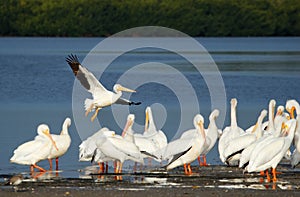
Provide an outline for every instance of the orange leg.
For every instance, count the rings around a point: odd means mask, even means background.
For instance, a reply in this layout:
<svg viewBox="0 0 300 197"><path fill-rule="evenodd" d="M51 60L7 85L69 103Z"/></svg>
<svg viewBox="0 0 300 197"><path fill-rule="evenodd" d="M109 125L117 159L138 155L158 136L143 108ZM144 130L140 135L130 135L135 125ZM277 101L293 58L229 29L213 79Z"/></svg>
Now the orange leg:
<svg viewBox="0 0 300 197"><path fill-rule="evenodd" d="M203 166L208 166L208 165L206 161L206 155L203 155L203 161L204 159Z"/></svg>
<svg viewBox="0 0 300 197"><path fill-rule="evenodd" d="M36 165L37 164L32 164L33 167L39 169L41 173L42 172L46 172L46 170L45 169L41 167Z"/></svg>
<svg viewBox="0 0 300 197"><path fill-rule="evenodd" d="M104 172L104 163L100 162L98 162L99 167L99 171L97 172L102 173Z"/></svg>
<svg viewBox="0 0 300 197"><path fill-rule="evenodd" d="M188 172L187 167L185 163L184 165L184 172L187 176Z"/></svg>
<svg viewBox="0 0 300 197"><path fill-rule="evenodd" d="M199 164L200 167L202 164L201 160L201 156L199 155L197 159Z"/></svg>
<svg viewBox="0 0 300 197"><path fill-rule="evenodd" d="M264 176L264 171L260 171L260 175L263 176Z"/></svg>
<svg viewBox="0 0 300 197"><path fill-rule="evenodd" d="M192 170L190 166L190 162L187 167L188 169L188 174L191 175L192 174Z"/></svg>
<svg viewBox="0 0 300 197"><path fill-rule="evenodd" d="M273 180L273 182L276 182L277 181L276 174L276 168L272 168Z"/></svg>
<svg viewBox="0 0 300 197"><path fill-rule="evenodd" d="M49 170L52 171L52 166L53 168L52 163L52 159L48 159L50 168Z"/></svg>
<svg viewBox="0 0 300 197"><path fill-rule="evenodd" d="M56 171L58 171L58 156L56 159Z"/></svg>
<svg viewBox="0 0 300 197"><path fill-rule="evenodd" d="M268 182L272 181L271 180L268 170L268 168L265 172Z"/></svg>

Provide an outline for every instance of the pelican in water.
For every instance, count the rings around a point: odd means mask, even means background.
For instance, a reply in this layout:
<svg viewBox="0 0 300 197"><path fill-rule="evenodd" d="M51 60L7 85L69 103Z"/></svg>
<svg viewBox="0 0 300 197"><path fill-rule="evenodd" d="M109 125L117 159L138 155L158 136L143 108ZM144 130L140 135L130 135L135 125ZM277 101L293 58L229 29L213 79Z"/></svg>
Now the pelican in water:
<svg viewBox="0 0 300 197"><path fill-rule="evenodd" d="M244 130L238 126L237 121L236 110L237 104L237 100L238 99L235 98L231 99L231 125L227 127L223 130L222 134L219 140L219 144L218 149L221 161L224 163L226 162L226 156L223 154L225 153L225 149L231 141L233 139L240 136L241 135L245 134ZM227 161L229 165L238 165L237 161L239 160L240 156L240 154L236 154L233 158L232 156L231 159L233 161Z"/></svg>
<svg viewBox="0 0 300 197"><path fill-rule="evenodd" d="M206 155L214 146L219 136L222 132L223 131L219 130L216 124L216 119L219 115L219 110L216 109L212 111L209 117L209 121L210 121L209 125L207 129L205 129L206 143L207 145L201 154L198 158L199 165L208 166L206 162ZM201 156L203 159L203 164L201 161Z"/></svg>
<svg viewBox="0 0 300 197"><path fill-rule="evenodd" d="M87 89L92 95L93 99L85 99L85 105L86 117L92 110L96 110L94 114L91 118L91 121L94 121L100 109L111 105L115 103L117 104L130 105L138 105L142 102L133 102L123 98L121 98L122 94L122 91L129 92L135 92L137 91L126 88L119 84L115 84L113 88L114 92L108 90L98 81L94 75L83 66L80 63L76 55L71 54L65 59L71 68L74 74L80 82L83 87Z"/></svg>
<svg viewBox="0 0 300 197"><path fill-rule="evenodd" d="M49 164L50 166L50 170L52 170L52 159L56 158L56 170L58 170L58 161L59 157L60 157L66 153L69 148L71 143L71 139L69 133L68 134L68 129L71 125L71 119L67 117L63 123L62 128L60 135L55 135L53 134L51 135L52 137L55 142L58 149L52 148L52 149L48 157Z"/></svg>
<svg viewBox="0 0 300 197"><path fill-rule="evenodd" d="M37 131L38 135L36 136L34 140L25 143L21 145L14 151L14 155L10 158L10 162L11 162L24 165L30 165L30 170L32 174L34 172L34 168L36 168L42 172L43 172L47 171L45 169L35 164L40 161L47 159L50 153L53 146L58 151L59 151L58 147L56 145L55 141L53 140L49 131L49 127L45 124L42 124L38 126Z"/></svg>
<svg viewBox="0 0 300 197"><path fill-rule="evenodd" d="M171 158L168 163L166 167L167 170L170 170L178 166L183 165L185 174L188 175L192 174L192 169L191 171L190 163L197 159L201 152L203 152L203 148L206 140L205 136L204 125L203 127L204 121L203 117L199 114L197 114L194 118L194 123L195 129L194 136L192 137L187 137L191 135L186 135L186 136L173 141L168 144L165 151L165 158ZM190 131L189 129L188 132Z"/></svg>
<svg viewBox="0 0 300 197"><path fill-rule="evenodd" d="M253 172L257 172L264 171L270 168L272 168L273 179L273 183L277 181L276 172L276 168L278 164L285 155L291 144L293 140L296 126L296 121L295 119L291 119L286 123L284 127L285 133L287 133L287 136L280 137L274 138L263 146L261 147L260 151L257 152L257 154L251 154L250 161L249 159L249 164L246 170L250 173ZM270 181L270 177L268 177L269 182Z"/></svg>

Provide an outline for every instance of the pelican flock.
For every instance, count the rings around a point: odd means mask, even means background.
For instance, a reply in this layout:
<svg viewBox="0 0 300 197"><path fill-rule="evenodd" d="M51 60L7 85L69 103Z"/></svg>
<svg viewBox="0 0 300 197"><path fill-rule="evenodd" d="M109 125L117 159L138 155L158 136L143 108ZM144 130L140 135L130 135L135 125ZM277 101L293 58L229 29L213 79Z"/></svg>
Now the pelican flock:
<svg viewBox="0 0 300 197"><path fill-rule="evenodd" d="M218 128L216 121L220 113L218 109L213 110L208 118L209 122L208 128L204 128L205 118L200 114L196 114L191 122L192 129L184 131L179 138L169 142L164 132L156 127L154 119L155 115L149 105L145 110L145 123L143 132L136 132L133 128L135 121L135 114L128 114L126 123L121 131L115 131L105 127L98 130L79 145L79 161L97 162L100 168L99 173L108 173L108 162L114 162L114 173L122 173L123 163L129 160L144 165L144 159L159 161L159 167L167 171L182 166L186 175L193 175L191 163L198 160L200 166L208 166L206 156L217 144L220 161L225 165L240 167L244 172L253 173L259 172L267 176L268 181L277 182L276 169L284 157L288 158L292 167L296 167L300 160L300 105L295 99L286 101L285 106L279 105L275 114L276 102L273 98L269 101L268 110L261 109L255 124L244 130L238 123L237 106L238 102L236 98L232 98L230 102L230 125L222 129ZM71 138L69 134L69 128L71 124L71 119L67 117L63 123L61 132L57 134L50 134L49 126L45 124L40 124L37 129L38 134L33 140L23 143L14 150L10 162L30 166L30 172L34 174L34 167L42 172L48 171L36 163L48 159L52 171L52 159L56 159L56 172L58 168L58 159L68 152L71 142ZM122 98L122 91L134 93L135 91L115 83L113 88L114 92L107 90L96 78L91 72L81 65L76 55L71 54L66 59L74 74L84 88L92 95L92 99L86 98L84 104L86 117L91 111L96 110L91 118L91 122L97 117L99 110L112 104L135 105L142 104L139 102L135 102ZM290 158L285 155L294 149ZM264 120L268 114L268 121ZM271 170L272 179L268 171ZM106 162L106 170L103 169Z"/></svg>

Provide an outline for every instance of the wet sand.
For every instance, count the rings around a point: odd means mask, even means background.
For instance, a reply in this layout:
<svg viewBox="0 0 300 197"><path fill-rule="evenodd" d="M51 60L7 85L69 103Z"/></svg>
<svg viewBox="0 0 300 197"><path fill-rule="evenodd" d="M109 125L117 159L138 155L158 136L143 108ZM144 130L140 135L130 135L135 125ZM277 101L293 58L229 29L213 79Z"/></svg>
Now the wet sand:
<svg viewBox="0 0 300 197"><path fill-rule="evenodd" d="M59 173L51 172L46 172L35 178L24 175L23 182L17 186L4 185L11 175L2 175L3 180L0 184L0 196L84 196L151 196L235 196L239 195L248 196L293 196L300 195L300 173L299 169L291 169L286 165L280 165L278 169L280 173L277 176L278 180L276 183L268 182L266 178L259 175L259 173L251 174L243 174L243 171L234 167L218 166L201 167L193 166L193 174L189 176L183 175L183 168L178 168L167 173L161 169L151 170L146 173L124 173L120 176L111 173L106 174L81 175L80 178L66 178L60 177Z"/></svg>

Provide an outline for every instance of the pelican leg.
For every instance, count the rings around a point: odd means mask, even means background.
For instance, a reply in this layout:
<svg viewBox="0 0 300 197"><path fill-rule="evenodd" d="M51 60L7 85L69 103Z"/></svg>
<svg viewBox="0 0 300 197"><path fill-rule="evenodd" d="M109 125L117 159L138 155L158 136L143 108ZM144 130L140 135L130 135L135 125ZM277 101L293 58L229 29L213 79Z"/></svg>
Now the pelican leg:
<svg viewBox="0 0 300 197"><path fill-rule="evenodd" d="M56 171L58 171L58 156L56 159Z"/></svg>
<svg viewBox="0 0 300 197"><path fill-rule="evenodd" d="M206 155L203 155L203 166L208 166L207 162L206 161Z"/></svg>
<svg viewBox="0 0 300 197"><path fill-rule="evenodd" d="M49 171L52 171L52 166L53 168L52 163L52 159L48 159L50 168Z"/></svg>
<svg viewBox="0 0 300 197"><path fill-rule="evenodd" d="M96 108L96 110L94 114L91 118L91 121L92 123L97 116L100 109L101 108Z"/></svg>
<svg viewBox="0 0 300 197"><path fill-rule="evenodd" d="M108 162L106 162L105 168L105 172L108 173Z"/></svg>
<svg viewBox="0 0 300 197"><path fill-rule="evenodd" d="M30 165L30 172L32 176L34 172L34 168L33 165Z"/></svg>
<svg viewBox="0 0 300 197"><path fill-rule="evenodd" d="M192 170L190 164L190 162L187 166L188 170L188 174L191 175L192 174Z"/></svg>
<svg viewBox="0 0 300 197"><path fill-rule="evenodd" d="M39 169L41 173L42 172L46 172L47 171L43 168L35 164L32 164L33 167Z"/></svg>
<svg viewBox="0 0 300 197"><path fill-rule="evenodd" d="M94 104L93 104L86 110L85 115L86 116L88 116L89 112L90 113L94 106Z"/></svg>
<svg viewBox="0 0 300 197"><path fill-rule="evenodd" d="M202 164L201 159L201 155L200 154L197 158L199 165L200 167Z"/></svg>
<svg viewBox="0 0 300 197"><path fill-rule="evenodd" d="M263 176L264 176L264 171L260 171L260 175Z"/></svg>
<svg viewBox="0 0 300 197"><path fill-rule="evenodd" d="M268 182L272 181L271 180L268 170L268 168L265 172Z"/></svg>
<svg viewBox="0 0 300 197"><path fill-rule="evenodd" d="M119 165L120 166L119 169L119 173L122 173L122 169L123 163L121 161Z"/></svg>
<svg viewBox="0 0 300 197"><path fill-rule="evenodd" d="M273 182L276 182L277 181L276 174L276 168L272 168L273 180Z"/></svg>
<svg viewBox="0 0 300 197"><path fill-rule="evenodd" d="M187 176L188 173L186 164L184 164L184 172Z"/></svg>

